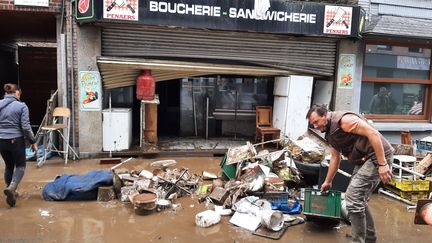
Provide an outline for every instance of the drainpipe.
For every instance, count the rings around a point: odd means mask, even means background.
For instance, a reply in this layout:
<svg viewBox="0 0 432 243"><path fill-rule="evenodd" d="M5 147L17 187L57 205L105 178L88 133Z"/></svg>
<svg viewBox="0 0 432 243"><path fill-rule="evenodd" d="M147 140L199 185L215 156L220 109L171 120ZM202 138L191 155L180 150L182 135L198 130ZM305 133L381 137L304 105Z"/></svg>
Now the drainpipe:
<svg viewBox="0 0 432 243"><path fill-rule="evenodd" d="M61 20L60 33L60 47L61 69L61 81L59 89L61 90L62 97L61 98L62 102L61 105L63 106L67 106L67 61L66 54L67 50L66 43L65 26L65 22L66 0L62 0L61 10L61 12L62 10L60 22Z"/></svg>
<svg viewBox="0 0 432 243"><path fill-rule="evenodd" d="M73 31L73 4L76 0L70 0L70 52L70 71L71 91L71 117L72 137L72 146L75 151L75 146L75 102L74 95L75 91L74 72L74 52Z"/></svg>

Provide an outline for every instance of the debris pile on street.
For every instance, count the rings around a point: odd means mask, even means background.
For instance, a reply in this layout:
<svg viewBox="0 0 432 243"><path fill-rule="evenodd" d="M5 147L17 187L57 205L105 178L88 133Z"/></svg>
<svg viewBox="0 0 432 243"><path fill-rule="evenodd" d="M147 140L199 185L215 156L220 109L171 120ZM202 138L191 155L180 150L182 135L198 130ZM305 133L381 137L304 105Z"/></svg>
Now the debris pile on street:
<svg viewBox="0 0 432 243"><path fill-rule="evenodd" d="M181 207L177 204L173 204L175 199L193 194L198 188L198 186L202 180L202 176L190 172L188 168L171 168L177 163L173 160L165 160L152 163L153 171L145 170L147 169L137 170L117 169L113 167L112 169L114 177L114 190L121 202L127 203L131 202L137 215L146 215L158 211L173 207Z"/></svg>
<svg viewBox="0 0 432 243"><path fill-rule="evenodd" d="M230 148L220 163L221 172L202 171L202 174L197 174L186 168L178 167L176 160L162 160L151 163L151 168L139 168L129 169L124 165L134 158L130 158L112 167L111 172L113 177L112 186L106 185L99 188L97 197L98 201L109 201L117 198L124 203L130 203L137 215L147 215L170 208L182 208L175 199L187 196L195 196L199 203L204 203L206 210L197 214L195 220L196 227L210 227L220 222L222 217L229 216L229 223L251 231L256 235L272 238L280 238L287 227L305 222L304 218L292 215L303 213L301 201L305 195L301 193L302 181L302 173L296 168L296 163L318 163L324 159L324 152L322 148L306 136L298 140L292 141L287 138L281 139L282 149L274 151L262 150L257 152L254 145L248 142L244 145Z"/></svg>
<svg viewBox="0 0 432 243"><path fill-rule="evenodd" d="M297 168L295 162L320 163L324 157L324 151L313 141L305 137L299 140L292 141L287 138L281 140L279 144L283 144L283 149L270 152L265 149L257 153L254 145L247 143L246 145L229 149L226 155L220 164L222 171L222 180L216 179L210 184L204 183L200 185L200 201L214 206L214 212L219 212L223 215L232 215L229 221L232 224L251 231L256 235L274 239L280 238L287 227L304 222L304 218L293 215L302 213L301 194L302 178L301 173ZM201 213L196 216L201 219ZM212 215L209 214L209 222Z"/></svg>
<svg viewBox="0 0 432 243"><path fill-rule="evenodd" d="M177 168L176 162L172 160L158 161L152 163L153 172L147 169L133 170L118 168L129 160L127 160L113 167L113 190L121 202L129 203L133 205L135 213L139 215L146 215L168 208L181 206L174 204L177 198L193 195L197 197L200 203L204 203L208 210L198 213L195 218L195 222L198 227L209 227L220 222L222 216L230 216L229 223L253 231L257 235L266 236L262 231L279 232L284 232L287 227L305 222L302 217L289 216L302 213L300 185L302 179L292 157L293 151L298 151L297 159L312 162L322 158L323 154L313 142L303 138L303 141L290 142L291 146L286 146L282 149L271 152L264 150L257 153L255 146L248 142L243 146L230 148L220 163L221 169L220 174L203 170L201 175L193 173L186 168ZM100 198L110 198L111 193L105 189L100 190ZM107 196L102 195L104 190Z"/></svg>
<svg viewBox="0 0 432 243"><path fill-rule="evenodd" d="M432 174L432 137L427 137L420 140L416 140L413 144L403 144L391 144L395 149L393 168L393 178L390 184L379 189L379 192L390 197L409 205L407 209L415 208L420 201L432 198L431 188Z"/></svg>

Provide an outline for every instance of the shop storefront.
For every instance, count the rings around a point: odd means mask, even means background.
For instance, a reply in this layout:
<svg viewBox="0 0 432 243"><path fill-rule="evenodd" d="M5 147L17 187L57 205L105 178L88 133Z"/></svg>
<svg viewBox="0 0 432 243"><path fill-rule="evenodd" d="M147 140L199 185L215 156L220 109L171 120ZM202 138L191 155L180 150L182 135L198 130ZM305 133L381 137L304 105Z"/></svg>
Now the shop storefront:
<svg viewBox="0 0 432 243"><path fill-rule="evenodd" d="M156 92L159 96L157 119L157 133L162 136L187 137L253 137L255 130L255 106L260 105L274 106L274 88L276 82L292 82L299 86L299 92L287 92L298 97L288 97L287 100L302 100L299 97L308 97L294 113L301 127L308 127L299 109L306 111L313 98L313 94L321 92L320 88L314 89L315 85L329 82L331 94L336 73L339 40L356 40L361 32L363 14L359 6L341 6L312 3L269 1L269 5L254 6L254 1L136 1L122 2L97 0L77 5L76 18L80 25L78 60L78 71L98 71L103 92L101 105L95 110L80 109L80 127L85 129L86 125L81 119L88 118L94 125L104 122L100 120L102 108L132 108L132 132L135 142L141 132L140 101L135 98L136 80L143 70L150 70L156 81ZM80 148L89 143L86 135L80 130ZM91 147L90 152L99 152L93 141ZM289 103L285 109L274 109L287 114ZM295 82L306 82L299 85Z"/></svg>
<svg viewBox="0 0 432 243"><path fill-rule="evenodd" d="M367 9L380 9L371 16L363 36L364 44L364 62L359 111L365 114L367 118L374 120L376 127L395 143L400 143L401 136L400 131L410 131L413 140L420 139L431 134L432 129L431 120L431 100L432 74L431 69L432 11L428 3L406 3L402 1L383 2L373 1L367 5L363 5ZM418 14L413 16L414 11Z"/></svg>

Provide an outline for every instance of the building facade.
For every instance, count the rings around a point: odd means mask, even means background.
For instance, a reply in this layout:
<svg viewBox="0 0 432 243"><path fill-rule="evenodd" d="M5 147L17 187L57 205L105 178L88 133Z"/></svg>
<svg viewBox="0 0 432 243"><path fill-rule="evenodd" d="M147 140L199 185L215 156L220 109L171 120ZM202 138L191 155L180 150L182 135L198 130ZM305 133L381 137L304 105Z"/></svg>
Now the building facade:
<svg viewBox="0 0 432 243"><path fill-rule="evenodd" d="M122 133L129 149L142 146L145 119L141 101L136 99L136 80L144 70L150 70L156 81L158 100L156 120L158 137L191 138L237 137L253 138L255 130L255 105L272 105L274 123L286 135L295 138L308 128L304 116L311 103L326 103L331 109L357 111L374 121L375 126L394 142L399 142L401 130L411 130L415 139L431 134L432 129L430 105L432 77L430 72L431 38L431 7L429 1L388 1L384 0L358 1L216 1L120 1L82 0L77 1L37 1L31 6L5 1L0 2L1 20L5 23L1 40L2 62L2 81L20 82L25 93L30 92L27 102L34 112L32 124L37 127L42 119L51 90L58 90L59 105L71 108L73 116L71 143L78 149L83 157L111 150L121 150L120 140L113 140L114 148L104 148L104 124L107 112L127 108L131 121L119 123ZM27 59L43 56L45 60L39 59ZM45 69L50 74L40 74ZM46 80L54 80L45 86Z"/></svg>
<svg viewBox="0 0 432 243"><path fill-rule="evenodd" d="M362 70L362 77L358 97L359 103L355 109L363 113L370 119L374 120L375 126L387 136L392 142L400 142L400 131L411 131L414 139L419 139L425 136L431 135L431 91L432 79L431 64L432 32L432 2L419 0L402 1L376 0L364 1L360 0L358 4L364 8L367 18L365 31L363 35L363 50L364 60Z"/></svg>
<svg viewBox="0 0 432 243"><path fill-rule="evenodd" d="M253 138L255 131L255 105L273 105L273 117L275 126L279 127L286 136L297 137L307 130L307 123L304 117L311 103L318 102L333 106L334 85L351 91L356 78L360 81L360 76L354 75L363 55L357 55L364 14L361 8L355 5L316 2L250 1L241 2L225 1L131 1L127 4L119 4L114 1L96 1L76 5L77 33L78 83L79 89L84 90L81 76L98 72L100 83L101 102L92 107L81 104L81 90L78 97L79 146L81 153L106 151L102 143L104 135L100 124L105 122L103 113L110 108L132 108L132 144L138 144L135 140L141 141L142 123L142 114L139 101L135 97L137 78L143 70L150 70L156 81L156 92L159 96L157 133L162 136L183 138L190 137L240 137ZM338 57L341 46L347 50L343 58L344 70L338 79L343 80L338 84L337 69ZM86 133L89 129L96 133Z"/></svg>

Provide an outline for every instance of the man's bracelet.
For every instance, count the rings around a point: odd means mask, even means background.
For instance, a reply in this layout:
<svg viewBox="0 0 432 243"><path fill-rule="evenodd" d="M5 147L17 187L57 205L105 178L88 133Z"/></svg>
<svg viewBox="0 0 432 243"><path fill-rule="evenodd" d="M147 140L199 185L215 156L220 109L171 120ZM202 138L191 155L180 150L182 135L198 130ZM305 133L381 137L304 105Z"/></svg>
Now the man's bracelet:
<svg viewBox="0 0 432 243"><path fill-rule="evenodd" d="M385 164L381 164L377 163L378 166L384 166L388 165L387 161Z"/></svg>

